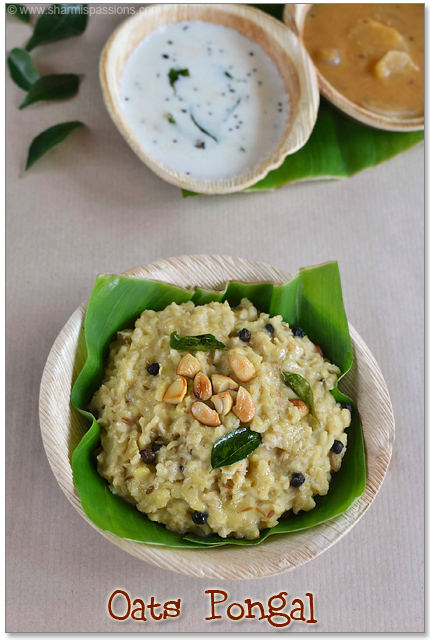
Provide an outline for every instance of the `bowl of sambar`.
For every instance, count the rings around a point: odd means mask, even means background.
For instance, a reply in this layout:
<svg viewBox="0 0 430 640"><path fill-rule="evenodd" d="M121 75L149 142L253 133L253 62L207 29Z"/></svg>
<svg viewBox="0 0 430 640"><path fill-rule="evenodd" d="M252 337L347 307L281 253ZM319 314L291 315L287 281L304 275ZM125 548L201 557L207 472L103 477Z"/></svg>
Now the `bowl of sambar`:
<svg viewBox="0 0 430 640"><path fill-rule="evenodd" d="M331 103L356 120L373 127L395 131L412 131L424 128L424 4L286 4L284 12L284 21L296 29L316 68L320 91Z"/></svg>

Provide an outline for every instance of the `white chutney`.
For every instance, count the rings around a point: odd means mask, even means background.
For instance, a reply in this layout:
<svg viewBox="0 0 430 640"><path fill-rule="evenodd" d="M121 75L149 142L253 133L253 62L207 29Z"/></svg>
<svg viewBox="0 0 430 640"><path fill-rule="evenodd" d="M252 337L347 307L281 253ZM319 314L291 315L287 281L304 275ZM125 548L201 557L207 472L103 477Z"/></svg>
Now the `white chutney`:
<svg viewBox="0 0 430 640"><path fill-rule="evenodd" d="M138 45L128 58L121 79L121 104L129 124L140 143L155 159L171 169L201 180L217 180L239 175L265 160L278 145L288 123L289 115L289 98L276 65L260 46L234 29L216 24L199 21L189 21L159 27Z"/></svg>

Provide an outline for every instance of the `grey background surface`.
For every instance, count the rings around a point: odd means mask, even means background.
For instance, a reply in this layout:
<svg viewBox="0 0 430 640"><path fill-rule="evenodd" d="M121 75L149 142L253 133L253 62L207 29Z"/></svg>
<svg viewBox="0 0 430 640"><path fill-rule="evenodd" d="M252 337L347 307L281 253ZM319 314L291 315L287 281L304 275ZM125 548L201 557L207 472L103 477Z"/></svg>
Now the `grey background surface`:
<svg viewBox="0 0 430 640"><path fill-rule="evenodd" d="M228 622L222 606L223 619L210 623L203 621L210 611L205 589L221 588L229 592L229 602L252 598L264 601L284 590L293 598L313 592L318 625L294 623L289 631L423 631L423 493L424 473L423 432L423 385L424 149L416 148L376 168L345 181L294 185L277 192L183 199L179 190L161 181L140 162L116 131L103 105L98 80L98 58L103 45L122 15L92 16L85 36L35 49L33 62L41 73L84 73L78 98L62 103L42 104L17 111L24 93L7 78L7 418L6 422L7 592L7 631L276 631L265 621ZM377 358L389 387L396 419L396 441L390 469L375 503L351 532L325 554L298 569L275 578L236 583L199 580L176 575L138 561L112 545L84 522L64 497L50 469L42 445L38 420L38 391L44 364L55 338L73 311L89 294L98 272L117 272L164 257L197 253L220 253L263 261L294 273L300 267L335 259L339 261L347 315ZM106 602L117 587L147 602L152 594L160 601L183 599L181 618L161 622L116 622L107 616ZM49 125L80 118L88 127L57 147L20 180L30 140ZM7 19L7 50L24 44L29 36L29 26Z"/></svg>

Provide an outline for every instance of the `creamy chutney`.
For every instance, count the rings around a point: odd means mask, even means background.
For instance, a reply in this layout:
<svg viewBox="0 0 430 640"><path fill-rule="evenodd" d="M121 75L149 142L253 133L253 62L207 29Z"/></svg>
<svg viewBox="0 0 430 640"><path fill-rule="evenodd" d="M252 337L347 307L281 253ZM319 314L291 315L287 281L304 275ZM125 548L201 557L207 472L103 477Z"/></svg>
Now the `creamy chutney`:
<svg viewBox="0 0 430 640"><path fill-rule="evenodd" d="M131 54L125 65L121 80L121 103L127 119L136 137L145 149L157 160L172 169L198 179L213 180L239 175L267 158L279 143L289 119L289 99L281 76L274 63L261 47L234 29L220 25L198 21L187 21L160 27L143 40Z"/></svg>

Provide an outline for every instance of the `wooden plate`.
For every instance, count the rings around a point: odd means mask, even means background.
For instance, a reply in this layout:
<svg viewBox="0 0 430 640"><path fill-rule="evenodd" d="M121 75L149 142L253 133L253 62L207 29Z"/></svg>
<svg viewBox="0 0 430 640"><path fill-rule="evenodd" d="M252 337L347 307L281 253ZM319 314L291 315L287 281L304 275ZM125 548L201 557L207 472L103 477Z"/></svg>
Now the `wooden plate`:
<svg viewBox="0 0 430 640"><path fill-rule="evenodd" d="M424 117L400 118L393 115L380 115L362 107L352 102L336 90L324 77L315 66L318 79L319 88L323 96L336 107L349 116L362 123L375 128L391 131L406 132L420 130L424 129ZM312 3L299 3L295 4L285 4L283 20L291 29L297 33L303 45L302 35L304 28L306 16L313 5Z"/></svg>
<svg viewBox="0 0 430 640"><path fill-rule="evenodd" d="M261 180L270 171L280 166L286 156L295 152L307 142L315 123L319 104L318 83L312 63L305 49L295 34L278 20L257 9L245 5L225 4L167 4L151 6L151 11L139 13L123 22L106 43L100 59L100 78L105 104L113 121L129 145L142 161L160 177L176 186L200 193L213 194L229 193L242 190ZM143 147L134 134L121 107L120 80L124 66L130 54L142 40L159 26L188 20L199 20L224 25L235 29L261 46L272 59L281 75L290 100L290 116L288 126L280 138L278 145L266 159L237 176L212 181L193 178L170 168L156 159Z"/></svg>
<svg viewBox="0 0 430 640"><path fill-rule="evenodd" d="M362 516L375 497L382 483L389 464L394 438L394 420L388 391L380 369L368 348L354 329L350 328L356 363L340 385L341 389L357 402L362 422L366 448L367 480L365 491L358 501L344 514L311 529L282 536L270 537L257 547L224 546L213 549L190 550L151 546L119 538L98 528L87 518L74 485L71 464L72 452L88 428L88 423L70 404L70 395L73 384L84 363L86 354L83 336L83 323L86 307L86 302L75 311L62 330L52 347L42 378L40 394L40 422L43 441L51 468L63 492L83 518L106 538L135 557L157 566L190 576L234 580L272 576L295 568L317 556L328 549L348 532ZM212 289L222 289L227 281L284 283L292 277L288 274L265 264L232 257L201 255L162 260L125 272L129 275L162 281L183 287L196 286Z"/></svg>

